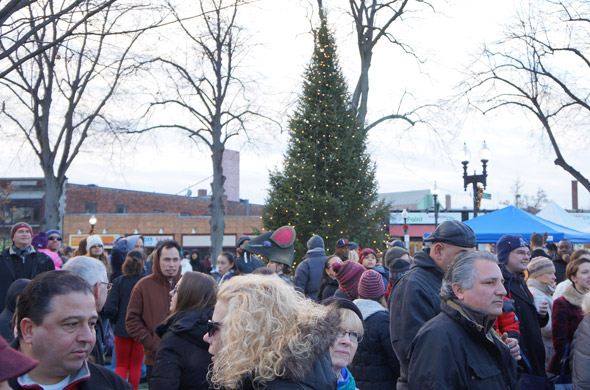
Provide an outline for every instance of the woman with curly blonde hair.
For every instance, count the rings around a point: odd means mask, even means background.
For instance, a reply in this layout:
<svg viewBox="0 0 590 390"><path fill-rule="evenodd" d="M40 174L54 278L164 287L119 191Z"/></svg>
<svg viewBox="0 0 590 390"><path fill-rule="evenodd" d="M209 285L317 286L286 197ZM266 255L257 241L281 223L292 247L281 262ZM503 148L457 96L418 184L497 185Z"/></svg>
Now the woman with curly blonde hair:
<svg viewBox="0 0 590 390"><path fill-rule="evenodd" d="M209 375L211 383L215 389L233 390L260 389L296 389L300 388L321 390L336 389L336 377L333 371L329 353L330 346L334 341L339 328L340 318L337 310L321 306L303 296L276 276L255 275L251 274L233 278L222 285L218 293L216 306L204 340L210 344L209 351L212 355L213 365Z"/></svg>

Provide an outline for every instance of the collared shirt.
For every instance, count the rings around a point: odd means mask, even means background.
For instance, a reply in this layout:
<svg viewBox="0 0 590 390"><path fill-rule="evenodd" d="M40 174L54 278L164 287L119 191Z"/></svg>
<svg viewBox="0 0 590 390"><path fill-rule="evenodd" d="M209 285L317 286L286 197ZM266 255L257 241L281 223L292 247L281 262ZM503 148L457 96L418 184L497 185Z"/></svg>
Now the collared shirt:
<svg viewBox="0 0 590 390"><path fill-rule="evenodd" d="M74 389L77 384L82 381L86 380L90 378L90 373L87 362L84 360L84 364L76 371L72 373L63 380L57 384L51 385L43 385L36 382L32 380L28 374L18 377L18 384L22 387L33 389L52 390L59 390Z"/></svg>

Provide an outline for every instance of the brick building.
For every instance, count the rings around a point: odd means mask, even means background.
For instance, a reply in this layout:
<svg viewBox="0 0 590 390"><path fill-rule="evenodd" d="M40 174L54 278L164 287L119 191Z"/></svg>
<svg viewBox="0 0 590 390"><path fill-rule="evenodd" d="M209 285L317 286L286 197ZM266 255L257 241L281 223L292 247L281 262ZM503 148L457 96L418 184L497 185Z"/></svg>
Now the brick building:
<svg viewBox="0 0 590 390"><path fill-rule="evenodd" d="M143 234L146 239L146 247L153 247L160 239L175 239L186 248L200 248L206 252L210 244L209 236L210 200L206 190L199 190L196 197L174 195L100 187L95 185L83 185L66 183L64 194L61 200L63 213L62 218L62 228L65 244L76 247L81 239L88 236L91 228L89 220L93 214L97 219L93 232L101 235L107 249L117 235ZM0 227L0 233L3 238L0 245L10 243L9 230L13 223L22 220L31 223L35 232L39 230L44 205L43 178L10 178L0 180L0 190L8 188L3 207L3 218ZM229 201L224 199L225 213L225 224L224 247L234 249L238 236L246 234L255 235L262 230L262 205L250 204L248 200Z"/></svg>

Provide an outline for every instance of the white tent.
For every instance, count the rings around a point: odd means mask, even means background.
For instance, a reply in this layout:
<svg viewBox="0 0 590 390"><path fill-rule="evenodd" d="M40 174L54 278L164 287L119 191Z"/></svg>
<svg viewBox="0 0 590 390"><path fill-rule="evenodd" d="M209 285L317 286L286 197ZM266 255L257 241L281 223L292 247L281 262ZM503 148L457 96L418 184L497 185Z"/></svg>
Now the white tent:
<svg viewBox="0 0 590 390"><path fill-rule="evenodd" d="M583 232L590 232L590 223L585 222L582 220L571 215L557 204L553 201L550 201L540 212L535 215L537 216L563 226L576 230Z"/></svg>

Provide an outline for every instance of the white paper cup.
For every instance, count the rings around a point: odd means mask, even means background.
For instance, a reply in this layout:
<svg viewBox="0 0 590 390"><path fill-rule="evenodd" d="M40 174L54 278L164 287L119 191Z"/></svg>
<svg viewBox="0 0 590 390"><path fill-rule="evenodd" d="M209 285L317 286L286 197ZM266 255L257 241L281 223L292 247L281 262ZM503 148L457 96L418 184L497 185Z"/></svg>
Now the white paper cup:
<svg viewBox="0 0 590 390"><path fill-rule="evenodd" d="M539 308L541 303L546 301L548 300L544 297L534 297L534 304L537 311L538 312L539 312Z"/></svg>

